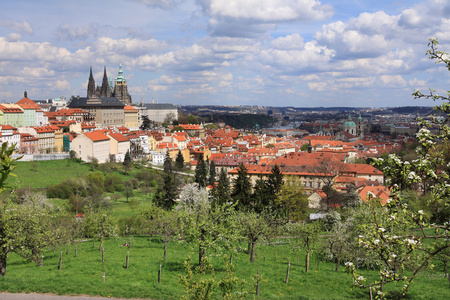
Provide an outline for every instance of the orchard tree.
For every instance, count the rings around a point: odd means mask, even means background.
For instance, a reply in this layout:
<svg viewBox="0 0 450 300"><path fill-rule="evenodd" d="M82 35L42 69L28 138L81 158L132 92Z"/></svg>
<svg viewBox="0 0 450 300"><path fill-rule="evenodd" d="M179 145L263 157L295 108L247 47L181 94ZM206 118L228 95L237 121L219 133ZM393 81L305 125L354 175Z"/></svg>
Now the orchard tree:
<svg viewBox="0 0 450 300"><path fill-rule="evenodd" d="M307 218L308 206L308 199L304 192L302 185L298 177L294 176L287 176L284 185L280 189L277 195L277 199L275 201L276 206L278 209L279 214L288 220L293 220L295 221L304 220Z"/></svg>
<svg viewBox="0 0 450 300"><path fill-rule="evenodd" d="M18 159L14 159L11 157L15 149L15 144L8 147L8 143L3 143L0 148L0 193L2 193L0 196L0 275L5 276L6 272L7 254L10 252L14 235L13 230L10 225L11 220L8 214L11 207L11 202L9 197L2 192L7 188L6 181L9 176L13 174L14 169L16 168Z"/></svg>
<svg viewBox="0 0 450 300"><path fill-rule="evenodd" d="M235 211L234 207L228 204L212 206L206 188L198 188L196 184L187 184L184 188L180 195L180 202L177 208L179 214L180 228L182 239L188 243L194 243L198 244L199 250L199 265L201 266L206 253L207 249L214 249L219 252L225 249L231 249L232 243L240 237L235 215Z"/></svg>
<svg viewBox="0 0 450 300"><path fill-rule="evenodd" d="M345 264L355 280L355 284L363 288L372 288L381 299L388 295L383 286L393 282L401 282L399 293L405 296L410 285L419 273L430 265L432 260L450 247L450 221L436 225L428 222L423 210L416 210L408 205L402 197L402 189L412 186L417 186L422 190L428 190L433 201L444 207L450 205L450 179L444 153L436 147L437 143L445 146L439 149L447 149L450 136L450 93L445 96L437 95L433 89L426 93L415 90L413 94L415 98L430 99L441 102L434 108L443 118L420 122L420 129L416 136L418 144L416 149L417 159L408 162L395 154L391 154L385 159L376 159L373 163L375 167L384 166L383 171L387 179L386 183L391 189L391 197L386 205L379 208L379 203L371 203L370 207L371 217L367 222L359 238L359 243L371 255L378 257L380 264L379 279L370 281L359 273L355 266L355 261L350 261ZM428 47L427 55L438 63L443 63L450 71L450 60L448 54L438 50L438 40L431 38ZM433 133L429 130L433 125L437 128Z"/></svg>
<svg viewBox="0 0 450 300"><path fill-rule="evenodd" d="M239 212L238 217L238 221L241 227L242 236L248 239L250 252L250 262L255 262L256 250L256 243L261 239L265 237L270 237L275 235L276 231L276 225L275 218L269 213L265 213L259 214L255 212L251 211L249 212Z"/></svg>

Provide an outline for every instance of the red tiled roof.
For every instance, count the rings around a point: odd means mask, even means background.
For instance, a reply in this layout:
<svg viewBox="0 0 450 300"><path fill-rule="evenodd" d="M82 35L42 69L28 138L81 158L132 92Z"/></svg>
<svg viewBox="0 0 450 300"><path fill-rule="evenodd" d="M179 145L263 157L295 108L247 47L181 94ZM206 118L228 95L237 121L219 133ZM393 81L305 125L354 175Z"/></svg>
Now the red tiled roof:
<svg viewBox="0 0 450 300"><path fill-rule="evenodd" d="M103 133L100 131L94 131L92 132L85 132L84 135L91 139L93 141L102 141L109 140L108 136L107 136Z"/></svg>

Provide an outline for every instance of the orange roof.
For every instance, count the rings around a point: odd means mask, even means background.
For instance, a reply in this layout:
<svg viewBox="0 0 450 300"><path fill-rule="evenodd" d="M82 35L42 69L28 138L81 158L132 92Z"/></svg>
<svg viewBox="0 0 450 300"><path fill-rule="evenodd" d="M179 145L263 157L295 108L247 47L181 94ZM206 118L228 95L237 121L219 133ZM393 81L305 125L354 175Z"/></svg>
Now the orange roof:
<svg viewBox="0 0 450 300"><path fill-rule="evenodd" d="M100 131L94 131L92 132L85 132L84 135L91 139L93 141L102 141L109 140L108 136L107 136L103 133Z"/></svg>
<svg viewBox="0 0 450 300"><path fill-rule="evenodd" d="M111 137L117 141L118 142L126 142L130 140L129 138L124 135L120 133L114 132L110 132L109 135Z"/></svg>
<svg viewBox="0 0 450 300"><path fill-rule="evenodd" d="M126 105L124 108L124 110L133 111L137 111L139 110L129 105Z"/></svg>
<svg viewBox="0 0 450 300"><path fill-rule="evenodd" d="M358 192L362 200L366 203L367 199L377 198L381 200L381 203L386 204L388 199L390 198L390 189L384 186L366 186Z"/></svg>

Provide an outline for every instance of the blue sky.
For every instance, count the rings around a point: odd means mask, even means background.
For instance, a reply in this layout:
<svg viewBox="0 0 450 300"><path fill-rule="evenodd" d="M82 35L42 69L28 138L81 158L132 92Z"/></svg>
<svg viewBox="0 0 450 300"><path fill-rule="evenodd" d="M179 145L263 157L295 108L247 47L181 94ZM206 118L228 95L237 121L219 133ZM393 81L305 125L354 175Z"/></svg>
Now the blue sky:
<svg viewBox="0 0 450 300"><path fill-rule="evenodd" d="M438 37L440 49L450 51L450 2L445 0L417 1L413 0L385 1L332 0L328 1L306 0L87 0L70 1L49 0L17 0L13 1L0 1L0 101L15 102L21 99L26 88L30 99L41 99L75 95L86 96L89 67L93 67L96 83L101 84L104 65L113 78L117 77L118 65L122 64L133 102L154 102L188 105L248 105L313 107L347 106L376 107L435 104L422 100L414 100L411 94L416 88L426 91L430 87L443 94L450 88L450 74L442 64L437 65L425 56L429 37Z"/></svg>

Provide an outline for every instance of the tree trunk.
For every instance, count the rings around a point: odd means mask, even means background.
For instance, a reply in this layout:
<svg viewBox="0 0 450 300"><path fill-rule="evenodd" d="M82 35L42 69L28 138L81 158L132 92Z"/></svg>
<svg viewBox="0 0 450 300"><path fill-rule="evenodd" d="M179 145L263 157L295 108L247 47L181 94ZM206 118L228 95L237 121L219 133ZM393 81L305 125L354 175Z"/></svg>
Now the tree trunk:
<svg viewBox="0 0 450 300"><path fill-rule="evenodd" d="M340 258L338 257L337 259L335 271L337 272L339 268L340 262Z"/></svg>
<svg viewBox="0 0 450 300"><path fill-rule="evenodd" d="M202 261L206 253L206 249L202 247L199 244L199 265L201 269L203 267L203 263Z"/></svg>
<svg viewBox="0 0 450 300"><path fill-rule="evenodd" d="M252 253L251 252L251 247L252 245L251 244L253 243L249 242L248 243L247 255L248 254Z"/></svg>
<svg viewBox="0 0 450 300"><path fill-rule="evenodd" d="M255 262L256 246L256 241L252 241L251 244L251 249L250 262L254 263Z"/></svg>
<svg viewBox="0 0 450 300"><path fill-rule="evenodd" d="M167 250L167 244L168 240L167 236L164 236L164 262L166 262Z"/></svg>
<svg viewBox="0 0 450 300"><path fill-rule="evenodd" d="M305 265L305 270L308 274L309 270L310 255L309 250L306 254Z"/></svg>
<svg viewBox="0 0 450 300"><path fill-rule="evenodd" d="M0 252L0 273L2 277L4 277L6 273L7 256L8 252L7 247L2 247L1 251Z"/></svg>

